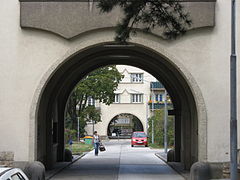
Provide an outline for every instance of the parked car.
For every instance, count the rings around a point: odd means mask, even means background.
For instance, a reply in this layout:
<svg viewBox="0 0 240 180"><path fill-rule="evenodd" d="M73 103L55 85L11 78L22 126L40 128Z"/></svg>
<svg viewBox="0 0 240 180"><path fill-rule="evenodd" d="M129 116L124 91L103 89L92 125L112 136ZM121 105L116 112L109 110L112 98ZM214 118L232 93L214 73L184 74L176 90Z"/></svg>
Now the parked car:
<svg viewBox="0 0 240 180"><path fill-rule="evenodd" d="M1 167L0 168L0 180L29 180L27 176L25 175L23 171L17 168Z"/></svg>
<svg viewBox="0 0 240 180"><path fill-rule="evenodd" d="M131 140L131 146L133 147L135 145L144 145L146 148L148 145L147 135L143 132L141 131L136 131L138 132L133 132Z"/></svg>

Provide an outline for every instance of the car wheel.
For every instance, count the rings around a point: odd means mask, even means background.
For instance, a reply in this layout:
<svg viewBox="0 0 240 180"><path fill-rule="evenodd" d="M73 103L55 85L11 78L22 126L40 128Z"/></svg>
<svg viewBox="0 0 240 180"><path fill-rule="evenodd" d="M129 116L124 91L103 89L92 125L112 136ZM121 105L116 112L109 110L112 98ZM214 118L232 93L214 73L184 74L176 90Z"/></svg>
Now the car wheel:
<svg viewBox="0 0 240 180"><path fill-rule="evenodd" d="M145 145L145 147L148 147L148 145Z"/></svg>
<svg viewBox="0 0 240 180"><path fill-rule="evenodd" d="M134 147L132 144L131 147Z"/></svg>

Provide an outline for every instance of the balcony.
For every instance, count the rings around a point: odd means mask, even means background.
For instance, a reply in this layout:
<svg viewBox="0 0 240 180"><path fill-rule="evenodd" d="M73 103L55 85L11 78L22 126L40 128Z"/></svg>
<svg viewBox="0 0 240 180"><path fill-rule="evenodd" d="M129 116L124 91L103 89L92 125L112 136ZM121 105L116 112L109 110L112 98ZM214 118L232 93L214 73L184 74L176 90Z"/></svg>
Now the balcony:
<svg viewBox="0 0 240 180"><path fill-rule="evenodd" d="M151 110L154 109L152 110L160 109L164 108L164 102L161 102L153 103L153 105L152 104L150 100L148 104L149 105L149 109ZM168 109L172 109L173 107L172 103L170 102L167 103ZM153 108L151 107L153 106Z"/></svg>
<svg viewBox="0 0 240 180"><path fill-rule="evenodd" d="M151 82L150 84L150 88L153 90L164 89L164 86L159 82Z"/></svg>
<svg viewBox="0 0 240 180"><path fill-rule="evenodd" d="M164 104L155 103L154 102L153 107L152 109L152 104L149 104L149 106L151 110L154 109L155 110L156 109L160 109L164 108Z"/></svg>

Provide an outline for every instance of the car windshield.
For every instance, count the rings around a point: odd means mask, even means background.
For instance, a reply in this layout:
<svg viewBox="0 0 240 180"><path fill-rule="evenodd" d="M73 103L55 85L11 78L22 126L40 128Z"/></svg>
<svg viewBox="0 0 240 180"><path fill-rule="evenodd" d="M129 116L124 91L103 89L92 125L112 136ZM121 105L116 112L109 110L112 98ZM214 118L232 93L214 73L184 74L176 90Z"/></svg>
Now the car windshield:
<svg viewBox="0 0 240 180"><path fill-rule="evenodd" d="M146 137L146 134L144 133L135 133L134 132L133 137L137 137L141 138Z"/></svg>

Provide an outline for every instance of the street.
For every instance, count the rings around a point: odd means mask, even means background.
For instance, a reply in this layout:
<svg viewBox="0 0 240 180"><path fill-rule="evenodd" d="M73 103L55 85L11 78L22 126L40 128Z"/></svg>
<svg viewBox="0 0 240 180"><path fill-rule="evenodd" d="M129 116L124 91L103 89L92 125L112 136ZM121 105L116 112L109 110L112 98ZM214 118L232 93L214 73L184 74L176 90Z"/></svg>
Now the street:
<svg viewBox="0 0 240 180"><path fill-rule="evenodd" d="M154 155L157 150L151 149L147 147L130 147L130 140L113 140L108 142L104 143L106 150L105 152L100 152L99 156L95 156L93 151L90 152L82 158L52 178L52 180L104 180L183 180L185 179L173 170L160 159Z"/></svg>

